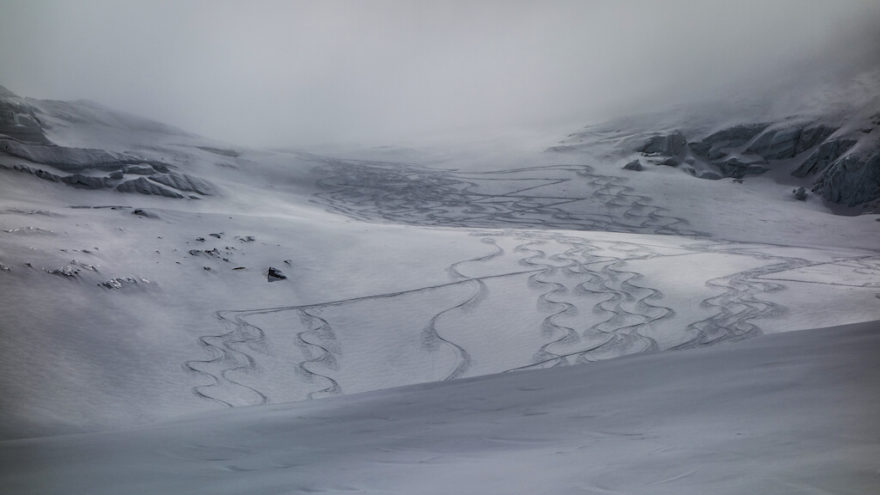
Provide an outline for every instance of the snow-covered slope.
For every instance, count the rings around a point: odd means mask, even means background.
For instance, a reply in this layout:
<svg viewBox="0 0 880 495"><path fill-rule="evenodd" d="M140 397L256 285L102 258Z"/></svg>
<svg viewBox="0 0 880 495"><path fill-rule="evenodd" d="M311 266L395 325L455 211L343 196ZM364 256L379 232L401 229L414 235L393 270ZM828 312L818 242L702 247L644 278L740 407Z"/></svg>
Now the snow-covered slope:
<svg viewBox="0 0 880 495"><path fill-rule="evenodd" d="M875 215L837 216L813 197L800 202L791 195L792 186L769 173L743 179L699 180L672 167L654 167L639 173L620 169L636 152L620 143L650 140L651 122L632 127L633 139L611 135L559 151L543 152L548 143L538 140L500 151L498 145L399 150L316 152L251 150L219 143L83 102L61 103L20 98L6 93L0 153L0 333L0 383L5 399L0 407L0 434L6 438L121 427L219 408L313 399L404 385L590 362L628 355L738 341L761 334L880 319L880 229Z"/></svg>
<svg viewBox="0 0 880 495"><path fill-rule="evenodd" d="M880 383L880 327L874 323L761 337L737 345L636 357L586 365L506 374L447 383L413 386L322 400L204 414L164 424L125 431L0 442L0 484L8 493L185 494L365 493L370 494L622 493L633 494L777 494L810 493L866 494L880 491L876 460L880 457L880 396L875 392Z"/></svg>

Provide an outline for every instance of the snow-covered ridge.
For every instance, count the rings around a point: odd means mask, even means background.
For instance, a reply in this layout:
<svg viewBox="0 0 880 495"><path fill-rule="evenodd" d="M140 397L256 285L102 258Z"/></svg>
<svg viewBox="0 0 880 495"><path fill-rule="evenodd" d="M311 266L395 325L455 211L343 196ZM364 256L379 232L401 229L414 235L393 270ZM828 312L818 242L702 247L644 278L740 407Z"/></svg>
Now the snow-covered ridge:
<svg viewBox="0 0 880 495"><path fill-rule="evenodd" d="M68 140L65 136L71 128L89 127L131 134L163 134L180 138L189 135L168 126L112 111L91 102L61 102L24 99L3 88L0 92L0 167L30 174L42 179L88 189L114 189L120 192L130 192L174 198L198 198L216 193L216 189L206 179L173 170L179 167L170 160L157 157L156 153L124 149L113 150L112 141L104 143L111 149L75 147L57 144Z"/></svg>
<svg viewBox="0 0 880 495"><path fill-rule="evenodd" d="M643 164L675 167L698 178L715 180L768 174L778 181L810 189L830 203L859 208L861 212L876 211L880 205L880 100L876 86L869 91L854 82L851 87L814 96L811 108L792 113L755 109L760 121L738 109L715 103L680 108L661 114L628 118L588 127L567 137L549 151L574 152L604 147L610 155L627 156L629 170L638 170ZM880 86L880 76L871 72L863 77Z"/></svg>

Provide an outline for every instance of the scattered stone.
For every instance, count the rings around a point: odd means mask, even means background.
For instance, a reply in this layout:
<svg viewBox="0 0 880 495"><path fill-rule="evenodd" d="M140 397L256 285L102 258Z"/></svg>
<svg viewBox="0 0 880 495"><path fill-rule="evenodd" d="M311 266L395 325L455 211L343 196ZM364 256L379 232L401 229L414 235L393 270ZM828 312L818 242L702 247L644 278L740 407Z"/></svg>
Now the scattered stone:
<svg viewBox="0 0 880 495"><path fill-rule="evenodd" d="M247 268L243 266L240 266L232 268L232 270L244 270Z"/></svg>
<svg viewBox="0 0 880 495"><path fill-rule="evenodd" d="M274 267L268 267L267 278L268 282L274 282L284 280L287 278L280 270Z"/></svg>
<svg viewBox="0 0 880 495"><path fill-rule="evenodd" d="M211 267L207 266L203 266L203 270L207 271L211 271Z"/></svg>
<svg viewBox="0 0 880 495"><path fill-rule="evenodd" d="M77 276L80 272L80 268L76 266L72 265L67 265L58 268L50 269L46 269L47 273L62 276L68 278L73 278Z"/></svg>
<svg viewBox="0 0 880 495"><path fill-rule="evenodd" d="M255 237L251 235L247 235L249 236L240 237L242 236L236 236L236 240L237 239L242 242L253 242L255 241Z"/></svg>
<svg viewBox="0 0 880 495"><path fill-rule="evenodd" d="M284 262L284 263L290 266L292 266L292 260L288 259L286 259L282 261ZM880 221L880 219L877 220Z"/></svg>
<svg viewBox="0 0 880 495"><path fill-rule="evenodd" d="M805 187L802 186L798 188L793 190L793 194L796 200L805 201L807 198L807 191Z"/></svg>
<svg viewBox="0 0 880 495"><path fill-rule="evenodd" d="M120 289L127 286L131 286L141 284L149 284L150 282L148 279L129 276L127 277L118 277L99 283L98 285L104 288L112 290Z"/></svg>
<svg viewBox="0 0 880 495"><path fill-rule="evenodd" d="M188 253L193 256L197 256L204 255L217 258L220 258L220 251L216 248L208 250L204 250L194 249L188 250Z"/></svg>
<svg viewBox="0 0 880 495"><path fill-rule="evenodd" d="M0 271L11 271L11 268L8 266L2 263L0 263Z"/></svg>
<svg viewBox="0 0 880 495"><path fill-rule="evenodd" d="M642 171L643 167L641 163L638 159L636 159L624 165L623 169L625 170L638 171Z"/></svg>
<svg viewBox="0 0 880 495"><path fill-rule="evenodd" d="M210 233L209 235L218 239L221 239L223 234L222 232L220 233Z"/></svg>

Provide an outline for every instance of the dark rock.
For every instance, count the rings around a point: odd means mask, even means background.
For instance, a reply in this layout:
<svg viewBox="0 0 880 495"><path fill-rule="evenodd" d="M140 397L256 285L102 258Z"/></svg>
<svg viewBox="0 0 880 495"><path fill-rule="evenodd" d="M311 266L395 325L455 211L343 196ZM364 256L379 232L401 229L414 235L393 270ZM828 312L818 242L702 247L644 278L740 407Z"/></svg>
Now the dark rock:
<svg viewBox="0 0 880 495"><path fill-rule="evenodd" d="M791 158L817 145L834 133L837 129L821 125L813 125L805 127L796 126L782 129L769 130L758 136L745 152L755 154L769 160L784 159Z"/></svg>
<svg viewBox="0 0 880 495"><path fill-rule="evenodd" d="M795 155L799 154L813 147L825 140L838 129L820 125L815 125L804 128L800 133L794 152Z"/></svg>
<svg viewBox="0 0 880 495"><path fill-rule="evenodd" d="M223 233L211 233L208 235L216 238L221 240Z"/></svg>
<svg viewBox="0 0 880 495"><path fill-rule="evenodd" d="M96 177L77 174L71 174L73 175L64 176L60 178L61 181L72 186L87 189L100 189L110 187L111 183L110 180L105 177Z"/></svg>
<svg viewBox="0 0 880 495"><path fill-rule="evenodd" d="M108 176L109 179L116 180L122 179L124 177L124 173L121 171L112 171Z"/></svg>
<svg viewBox="0 0 880 495"><path fill-rule="evenodd" d="M715 172L711 171L704 171L697 176L702 179L713 180L718 180L723 179L721 175Z"/></svg>
<svg viewBox="0 0 880 495"><path fill-rule="evenodd" d="M658 161L658 165L668 166L673 167L677 167L680 163L680 161L675 157L669 157L659 162Z"/></svg>
<svg viewBox="0 0 880 495"><path fill-rule="evenodd" d="M659 135L653 136L647 140L643 146L636 151L648 154L658 154L670 156L675 155L680 155L684 152L687 142L684 136L681 132L677 131L667 135Z"/></svg>
<svg viewBox="0 0 880 495"><path fill-rule="evenodd" d="M203 266L203 270L208 271L212 270L211 269L209 266Z"/></svg>
<svg viewBox="0 0 880 495"><path fill-rule="evenodd" d="M41 179L50 181L54 182L58 182L61 180L61 176L39 169L34 170L30 169L26 170L31 173L35 176Z"/></svg>
<svg viewBox="0 0 880 495"><path fill-rule="evenodd" d="M132 192L151 195L155 195L178 199L184 198L181 194L168 189L150 181L143 177L126 181L116 186L116 190L122 192Z"/></svg>
<svg viewBox="0 0 880 495"><path fill-rule="evenodd" d="M130 276L125 277L118 277L99 283L98 285L104 288L112 290L117 290L129 286L133 286L141 284L148 284L151 282L144 278L137 278Z"/></svg>
<svg viewBox="0 0 880 495"><path fill-rule="evenodd" d="M825 170L828 166L849 150L856 142L855 140L842 139L842 140L827 141L818 147L791 175L798 177L806 177Z"/></svg>
<svg viewBox="0 0 880 495"><path fill-rule="evenodd" d="M739 147L747 143L762 131L768 127L768 124L762 123L755 123L753 124L742 124L723 129L712 134L698 142L689 143L689 146L694 153L705 156L713 160L721 158L727 154L723 149Z"/></svg>
<svg viewBox="0 0 880 495"><path fill-rule="evenodd" d="M793 190L793 194L796 200L805 201L807 198L807 191L805 187L801 186L796 189Z"/></svg>
<svg viewBox="0 0 880 495"><path fill-rule="evenodd" d="M136 164L134 165L129 165L124 168L124 172L128 174L139 175L151 175L157 172L151 165L147 164Z"/></svg>
<svg viewBox="0 0 880 495"><path fill-rule="evenodd" d="M203 237L197 237L195 240L199 242L205 242L205 238Z"/></svg>
<svg viewBox="0 0 880 495"><path fill-rule="evenodd" d="M283 280L287 278L280 270L274 267L268 267L267 278L268 282L273 282Z"/></svg>
<svg viewBox="0 0 880 495"><path fill-rule="evenodd" d="M734 156L718 164L717 164L722 174L726 177L741 178L747 175L759 175L768 171L769 169L763 166L763 162L744 162Z"/></svg>
<svg viewBox="0 0 880 495"><path fill-rule="evenodd" d="M838 160L825 170L813 190L820 193L826 200L851 206L857 206L880 198L880 149L875 148L873 152L858 155L850 154Z"/></svg>
<svg viewBox="0 0 880 495"><path fill-rule="evenodd" d="M624 165L623 169L625 170L638 171L642 171L643 167L641 163L638 159L636 159Z"/></svg>
<svg viewBox="0 0 880 495"><path fill-rule="evenodd" d="M746 149L746 153L752 154L756 154L766 159L780 159L789 158L794 156L798 137L801 129L798 127L784 129L767 131L758 136L752 144Z"/></svg>
<svg viewBox="0 0 880 495"><path fill-rule="evenodd" d="M157 219L159 218L159 216L153 213L143 209L134 209L132 212L133 215L144 217L146 218Z"/></svg>

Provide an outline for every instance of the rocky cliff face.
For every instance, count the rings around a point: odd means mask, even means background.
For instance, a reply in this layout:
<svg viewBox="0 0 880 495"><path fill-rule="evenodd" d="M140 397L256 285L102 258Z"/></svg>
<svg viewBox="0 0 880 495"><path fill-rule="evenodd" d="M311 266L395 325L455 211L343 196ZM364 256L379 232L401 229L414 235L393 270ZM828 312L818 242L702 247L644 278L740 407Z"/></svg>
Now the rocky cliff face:
<svg viewBox="0 0 880 495"><path fill-rule="evenodd" d="M684 164L683 170L700 178L715 179L722 177L742 178L751 175L759 175L781 167L791 171L790 175L796 179L813 178L812 190L828 201L852 207L880 201L880 114L857 126L831 125L818 120L794 122L736 124L703 136L698 134L688 135L682 130L651 135L633 150L641 153L650 164L678 166Z"/></svg>
<svg viewBox="0 0 880 495"><path fill-rule="evenodd" d="M112 113L86 103L44 102L21 98L0 85L0 168L27 173L41 179L67 184L76 188L95 189L113 189L120 192L154 195L172 198L195 198L216 193L216 188L204 179L174 171L175 164L149 157L135 151L110 151L102 149L62 146L55 143L49 137L50 121L57 121L95 125L134 127L131 131L159 132L169 130L160 124Z"/></svg>

